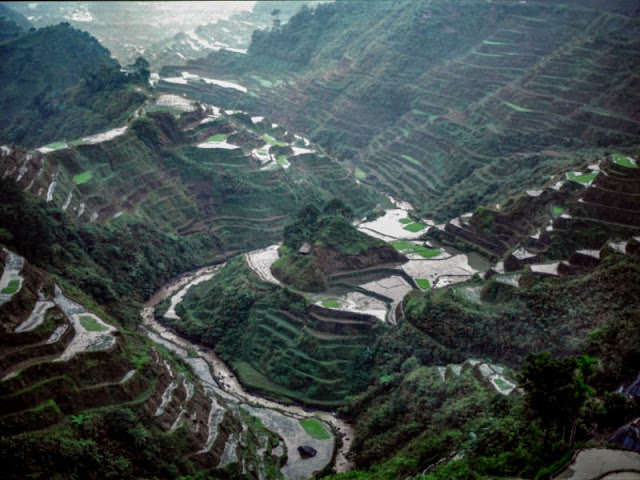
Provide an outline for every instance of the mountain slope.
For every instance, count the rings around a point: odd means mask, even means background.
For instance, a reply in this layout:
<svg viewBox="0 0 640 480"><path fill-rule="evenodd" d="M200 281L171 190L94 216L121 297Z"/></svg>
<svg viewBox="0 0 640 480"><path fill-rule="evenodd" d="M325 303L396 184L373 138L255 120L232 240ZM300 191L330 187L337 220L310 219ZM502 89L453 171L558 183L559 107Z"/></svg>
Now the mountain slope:
<svg viewBox="0 0 640 480"><path fill-rule="evenodd" d="M140 331L136 333L122 328L99 307L92 305L86 307L87 297L75 288L72 295L59 287L51 276L12 251L1 248L0 265L4 277L7 273L18 279L17 292L0 296L0 396L2 403L0 418L3 434L0 440L0 457L8 461L2 468L3 478L16 479L28 476L51 476L93 478L114 476L118 478L171 478L207 470L207 478L220 479L251 472L252 478L275 478L282 456L281 440L239 408L239 400L221 391L208 372L197 374L191 369L187 353L169 342L152 341ZM264 448L266 455L256 455L257 448ZM150 339L159 338L148 332Z"/></svg>
<svg viewBox="0 0 640 480"><path fill-rule="evenodd" d="M120 66L94 38L64 23L26 33L0 45L0 77L3 87L0 93L0 104L4 113L0 123L0 136L3 142L11 142L29 146L36 146L64 138L72 138L95 132L121 122L145 99L145 94L135 89L133 85L145 86L146 79L127 75L121 71Z"/></svg>
<svg viewBox="0 0 640 480"><path fill-rule="evenodd" d="M31 27L30 22L22 15L4 5L0 4L0 42L16 37Z"/></svg>
<svg viewBox="0 0 640 480"><path fill-rule="evenodd" d="M139 116L123 127L98 135L99 139L78 139L33 151L7 147L0 157L0 167L23 189L59 207L71 221L82 223L107 223L115 226L139 223L184 238L202 239L207 245L217 245L216 250L235 251L263 246L279 238L283 229L299 202L321 205L335 197L342 199L363 216L383 198L365 185L357 185L344 167L321 152L302 147L292 133L268 125L266 121L255 124L243 113L211 113L211 107L187 105L195 111L186 113L156 104L151 104L139 110ZM164 96L157 100L174 100L181 97ZM173 114L182 114L177 120Z"/></svg>
<svg viewBox="0 0 640 480"><path fill-rule="evenodd" d="M424 214L442 219L514 191L511 185L531 176L536 169L567 160L575 150L614 145L632 145L640 140L639 94L636 73L640 64L637 7L628 2L555 3L551 2L465 2L337 2L302 11L281 28L266 32L256 32L247 57L221 52L188 64L186 70L207 76L224 71L224 78L247 86L250 96L206 85L188 87L192 95L216 94L223 105L263 112L285 126L302 130L336 157L351 163L359 178L413 204ZM160 87L176 91L183 87L161 83ZM167 66L161 76L172 74L174 70Z"/></svg>

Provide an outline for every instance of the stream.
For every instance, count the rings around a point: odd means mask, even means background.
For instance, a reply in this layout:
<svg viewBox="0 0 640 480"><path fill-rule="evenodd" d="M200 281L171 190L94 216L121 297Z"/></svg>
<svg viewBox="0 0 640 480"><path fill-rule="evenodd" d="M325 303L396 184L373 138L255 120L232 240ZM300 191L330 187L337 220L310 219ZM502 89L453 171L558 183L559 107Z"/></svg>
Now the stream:
<svg viewBox="0 0 640 480"><path fill-rule="evenodd" d="M292 417L297 420L304 418L315 417L331 426L342 438L342 444L336 449L334 466L337 472L344 472L352 468L352 463L346 455L350 448L354 437L354 431L351 425L329 412L321 410L315 410L305 407L283 404L246 391L231 370L216 354L212 349L192 342L165 327L155 320L155 308L161 301L174 295L179 292L182 298L188 288L194 285L212 277L223 265L204 267L196 271L187 273L159 289L145 304L141 312L141 318L147 334L150 338L157 341L157 337L182 348L186 352L197 352L198 357L205 361L218 388L242 403L250 404L250 413L254 414L260 409L273 411L265 411L267 416L274 413ZM283 438L289 449L299 441L295 434L291 432L292 438ZM287 476L290 459L283 469L283 473ZM283 436L289 433L288 429L276 432ZM289 459L294 457L293 452L289 451ZM292 474L295 467L291 466ZM189 363L193 364L193 357Z"/></svg>

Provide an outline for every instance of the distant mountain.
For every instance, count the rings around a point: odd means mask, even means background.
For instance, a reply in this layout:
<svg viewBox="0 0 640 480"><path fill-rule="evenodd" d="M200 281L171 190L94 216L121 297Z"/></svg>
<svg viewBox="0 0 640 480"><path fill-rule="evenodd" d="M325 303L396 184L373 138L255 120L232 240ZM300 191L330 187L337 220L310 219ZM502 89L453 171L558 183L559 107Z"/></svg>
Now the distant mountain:
<svg viewBox="0 0 640 480"><path fill-rule="evenodd" d="M122 122L145 98L144 93L133 88L134 82L145 86L145 79L126 74L103 46L95 38L66 24L62 24L26 33L0 45L0 77L3 87L0 93L0 103L3 113L0 123L0 140L30 146L39 146L53 140L76 137L107 128L115 122Z"/></svg>
<svg viewBox="0 0 640 480"><path fill-rule="evenodd" d="M256 3L251 11L242 11L233 15L227 19L223 18L208 22L187 31L182 31L167 39L159 40L144 50L144 55L153 67L159 68L165 65L178 65L190 60L206 57L210 53L223 49L239 52L245 52L249 46L254 31L268 29L273 26L286 23L303 5L308 6L321 3L317 1L261 1Z"/></svg>
<svg viewBox="0 0 640 480"><path fill-rule="evenodd" d="M13 38L17 36L24 31L29 29L32 25L24 16L0 3L0 42Z"/></svg>

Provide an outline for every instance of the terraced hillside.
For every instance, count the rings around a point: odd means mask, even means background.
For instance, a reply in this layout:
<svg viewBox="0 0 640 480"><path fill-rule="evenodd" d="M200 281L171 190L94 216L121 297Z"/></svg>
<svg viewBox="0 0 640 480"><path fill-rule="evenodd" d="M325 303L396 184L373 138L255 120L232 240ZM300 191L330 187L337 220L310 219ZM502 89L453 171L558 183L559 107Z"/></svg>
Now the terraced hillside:
<svg viewBox="0 0 640 480"><path fill-rule="evenodd" d="M40 88L49 81L40 76L20 101L38 120L19 141L0 144L0 459L2 478L134 478L221 479L442 480L555 478L570 463L582 467L585 455L575 453L586 445L605 448L635 445L640 407L640 166L638 100L640 9L633 1L403 0L395 2L335 2L304 9L286 24L255 32L247 54L229 48L150 77L146 60L121 69L94 40L64 25L21 34L0 44L17 56L4 64L21 66L31 54L47 55L60 37L71 42L50 55L87 55L50 82L58 92ZM197 52L208 34L204 29L176 37L171 52ZM262 19L279 16L261 3ZM110 105L108 95L123 94Z"/></svg>
<svg viewBox="0 0 640 480"><path fill-rule="evenodd" d="M92 477L96 472L121 478L138 478L152 475L164 477L210 468L212 478L224 478L243 471L251 478L277 478L276 471L286 462L280 438L268 430L241 408L237 398L224 394L206 368L197 372L173 354L169 343L154 343L137 334L121 329L101 310L90 310L66 295L48 275L9 250L3 249L1 254L3 271L1 283L7 277L18 282L9 294L3 288L0 309L0 396L3 406L0 418L3 434L0 446L1 457L23 460L3 465L4 478L20 478L52 471L68 476Z"/></svg>
<svg viewBox="0 0 640 480"><path fill-rule="evenodd" d="M639 230L633 196L639 178L631 156L627 167L616 162L628 158L616 153L590 164L587 158L582 164L584 170L557 173L540 190L530 190L499 205L478 208L475 213L455 218L446 224L435 227L427 234L432 239L465 249L473 249L493 259L494 265L486 274L487 282L472 281L467 288L462 283L453 290L408 297L404 308L410 320L436 337L441 345L449 345L459 349L466 338L472 343L479 342L486 348L494 341L474 329L479 328L502 332L490 336L497 342L492 355L518 358L519 339L530 338L522 345L524 353L539 341L535 339L544 332L539 348L559 348L563 352L588 331L611 322L611 304L619 301L633 304L638 292L620 279L634 276L636 261L624 255L635 251ZM613 270L623 284L616 288L619 295L602 303L599 296L607 287L608 281L601 283ZM449 337L456 328L447 318L467 318L458 333ZM513 314L520 316L516 326L503 322ZM578 312L587 307L590 314L583 318ZM550 337L543 341L547 334L566 343L562 346ZM571 304L562 294L571 291ZM522 329L515 338L512 327ZM472 348L471 354L488 354ZM482 325L472 319L484 318ZM538 323L542 315L544 326Z"/></svg>
<svg viewBox="0 0 640 480"><path fill-rule="evenodd" d="M337 311L308 304L304 296L264 282L247 267L244 257L231 260L217 275L190 289L183 298L166 304L158 320L201 343L215 348L217 353L232 366L240 381L247 387L267 394L277 399L291 399L305 404L329 407L343 404L347 395L362 388L367 379L368 346L375 334L375 320L372 316Z"/></svg>
<svg viewBox="0 0 640 480"><path fill-rule="evenodd" d="M187 91L204 99L213 94L228 108L248 108L273 118L279 123L300 130L342 160L349 161L359 178L401 199L412 201L424 215L444 219L498 199L505 193L515 192L559 163L566 163L579 149L587 153L597 147L638 143L640 132L637 79L639 57L637 9L628 2L552 3L539 1L521 2L378 2L373 5L356 2L339 2L300 13L281 29L255 35L247 56L219 53L188 64L186 70L204 76L216 75L245 86L247 94L206 84L179 86L160 83L161 89ZM176 69L166 67L160 76L170 77Z"/></svg>
<svg viewBox="0 0 640 480"><path fill-rule="evenodd" d="M382 332L372 350L375 360L371 370L376 380L346 408L357 424L353 448L361 479L418 477L420 473L430 478L464 478L468 472L490 476L516 475L520 478L534 477L541 467L560 460L554 472L565 463L559 458L571 451L566 414L551 422L534 417L532 378L538 372L542 396L556 391L550 367L555 362L593 362L583 375L593 389L588 401L608 404L601 416L571 411L581 419L595 422L588 428L578 424L576 437L606 445L606 439L637 414L637 398L629 394L637 376L637 325L640 300L640 227L635 221L634 193L639 180L636 155L613 154L575 159L572 171L558 168L545 184L439 225L432 226L424 237L438 248L474 251L492 262L487 272L456 283L408 293L402 301L397 327ZM460 386L456 376L471 366L498 389L519 385L506 400L482 400L470 385ZM559 450L530 447L520 450L525 445L544 445L542 433L537 441L531 425L543 425L563 446ZM520 369L517 377L497 379L502 367L480 366L475 357ZM612 403L618 391L621 409L617 415ZM566 400L553 403L554 407L571 403ZM438 263L437 257L424 263ZM369 222L368 228L382 227ZM551 353L530 355L543 350ZM388 225L385 234L393 233Z"/></svg>
<svg viewBox="0 0 640 480"><path fill-rule="evenodd" d="M4 177L15 180L22 189L56 206L80 223L93 222L121 225L141 222L175 236L215 239L220 250L234 251L265 245L279 237L294 208L302 201L322 204L334 197L341 198L362 215L376 205L379 196L368 187L356 185L346 168L315 149L297 146L306 144L291 133L270 125L264 120L253 122L245 113L221 112L215 107L165 95L137 110L130 122L119 128L92 136L50 144L34 151L5 146L1 152L0 165Z"/></svg>

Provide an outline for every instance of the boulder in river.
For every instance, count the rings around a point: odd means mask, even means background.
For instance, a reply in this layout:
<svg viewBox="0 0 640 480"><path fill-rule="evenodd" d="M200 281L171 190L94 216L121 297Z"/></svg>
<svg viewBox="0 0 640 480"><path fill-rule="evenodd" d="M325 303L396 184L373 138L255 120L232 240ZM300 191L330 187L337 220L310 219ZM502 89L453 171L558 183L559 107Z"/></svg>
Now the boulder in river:
<svg viewBox="0 0 640 480"><path fill-rule="evenodd" d="M303 445L298 447L298 450L300 455L303 459L310 458L316 456L317 452L313 447L305 445Z"/></svg>

